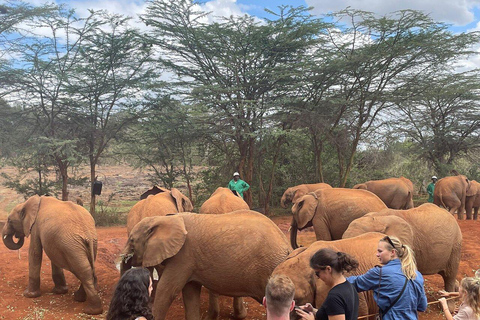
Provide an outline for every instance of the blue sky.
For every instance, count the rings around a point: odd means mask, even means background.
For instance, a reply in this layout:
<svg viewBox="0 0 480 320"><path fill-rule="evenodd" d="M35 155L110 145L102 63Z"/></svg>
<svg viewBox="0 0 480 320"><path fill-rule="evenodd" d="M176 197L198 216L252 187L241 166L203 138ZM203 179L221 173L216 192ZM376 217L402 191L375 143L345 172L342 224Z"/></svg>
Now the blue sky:
<svg viewBox="0 0 480 320"><path fill-rule="evenodd" d="M202 6L206 11L213 11L214 15L248 14L261 17L265 16L264 7L274 9L281 4L296 6L302 5L314 7L313 13L320 15L350 7L367 11L371 11L381 15L404 9L410 9L421 10L431 15L433 19L453 25L450 29L454 32L462 32L480 29L478 25L480 14L480 0L374 0L261 0L213 0L207 1L201 0ZM76 8L79 14L87 13L87 9L105 9L119 13L134 16L143 12L146 7L143 0L55 0L59 2L67 3L72 7ZM26 0L35 4L43 3L45 0Z"/></svg>

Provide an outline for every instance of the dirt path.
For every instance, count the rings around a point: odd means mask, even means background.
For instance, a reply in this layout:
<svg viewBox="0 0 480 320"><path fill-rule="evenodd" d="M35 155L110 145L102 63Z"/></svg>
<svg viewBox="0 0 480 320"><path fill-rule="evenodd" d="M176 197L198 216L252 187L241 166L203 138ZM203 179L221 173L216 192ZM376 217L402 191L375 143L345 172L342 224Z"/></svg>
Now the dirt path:
<svg viewBox="0 0 480 320"><path fill-rule="evenodd" d="M42 270L41 288L43 296L33 299L28 299L22 296L22 292L26 287L28 279L28 251L29 241L25 240L25 246L19 251L10 251L0 244L0 319L100 319L104 319L114 286L119 276L114 261L126 242L126 229L122 227L112 227L108 228L98 228L99 248L96 270L98 275L100 294L104 304L104 315L90 316L82 313L83 304L73 301L72 293L78 288L79 282L70 272L65 273L70 292L65 295L54 295L50 293L53 283L51 279L51 269L49 259L44 256ZM462 260L458 277L459 281L465 274L471 276L480 266L480 252L477 247L480 242L480 221L459 221L464 237L462 252ZM442 280L440 276L426 276L426 289L429 301L435 301L438 296L436 292L441 288ZM265 312L262 306L252 299L247 297L248 319L265 319ZM183 306L181 297L177 297L170 309L167 320L184 319ZM221 307L220 319L232 319L232 298L222 298L220 303ZM420 315L420 319L444 319L438 308L434 305L430 307L427 313ZM298 242L305 245L314 240L314 233L310 230L300 233ZM290 217L280 217L273 219L285 233L288 229ZM202 292L202 313L207 309L207 294Z"/></svg>

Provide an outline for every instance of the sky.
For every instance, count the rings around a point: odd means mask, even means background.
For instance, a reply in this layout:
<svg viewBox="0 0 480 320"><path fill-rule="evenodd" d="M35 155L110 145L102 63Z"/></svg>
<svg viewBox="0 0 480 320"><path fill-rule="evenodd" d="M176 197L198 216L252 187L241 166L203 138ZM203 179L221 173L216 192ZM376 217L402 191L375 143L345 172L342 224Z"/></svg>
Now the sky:
<svg viewBox="0 0 480 320"><path fill-rule="evenodd" d="M276 9L279 5L305 6L314 8L311 14L320 15L344 9L348 7L373 12L381 15L404 9L411 9L420 10L430 15L434 20L452 25L450 30L455 33L480 30L480 0L355 0L265 0L261 1L255 0L212 0L208 1L202 0L202 7L207 11L212 11L214 15L221 16L240 15L247 14L262 17L267 16L263 8ZM143 13L145 9L145 2L141 0L56 0L57 3L66 3L71 7L76 8L78 15L87 15L87 9L105 9L109 11L132 16ZM26 0L34 4L39 4L45 2L44 0Z"/></svg>

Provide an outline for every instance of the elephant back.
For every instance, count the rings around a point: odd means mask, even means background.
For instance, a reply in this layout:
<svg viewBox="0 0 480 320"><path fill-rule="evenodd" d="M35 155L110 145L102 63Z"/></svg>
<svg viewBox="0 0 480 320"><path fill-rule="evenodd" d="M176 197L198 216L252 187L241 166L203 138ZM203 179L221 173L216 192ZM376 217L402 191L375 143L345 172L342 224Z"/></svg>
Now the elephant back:
<svg viewBox="0 0 480 320"><path fill-rule="evenodd" d="M238 210L248 210L250 209L247 203L240 197L235 195L231 190L227 188L219 187L202 205L199 212L203 214L222 214Z"/></svg>

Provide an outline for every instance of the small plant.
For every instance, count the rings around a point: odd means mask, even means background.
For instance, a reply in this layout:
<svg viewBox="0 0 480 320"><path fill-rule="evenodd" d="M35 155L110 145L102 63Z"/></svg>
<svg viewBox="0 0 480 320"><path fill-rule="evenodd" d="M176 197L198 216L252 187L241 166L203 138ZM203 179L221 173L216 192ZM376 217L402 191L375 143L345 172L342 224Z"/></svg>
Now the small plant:
<svg viewBox="0 0 480 320"><path fill-rule="evenodd" d="M111 202L116 193L111 193L107 200L107 201L100 200L97 202L96 211L93 217L95 221L96 226L106 226L117 225L126 223L124 214L119 213L118 208L111 206Z"/></svg>

